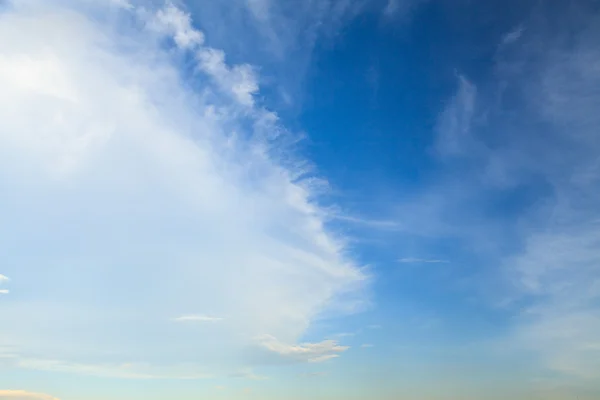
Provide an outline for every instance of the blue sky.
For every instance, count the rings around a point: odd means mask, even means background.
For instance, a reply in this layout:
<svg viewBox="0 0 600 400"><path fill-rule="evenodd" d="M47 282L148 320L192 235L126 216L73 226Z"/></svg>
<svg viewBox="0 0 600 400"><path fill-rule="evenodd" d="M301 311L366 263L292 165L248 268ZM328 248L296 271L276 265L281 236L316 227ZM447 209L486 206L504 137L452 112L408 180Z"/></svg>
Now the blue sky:
<svg viewBox="0 0 600 400"><path fill-rule="evenodd" d="M153 0L0 0L0 378L0 400L290 399L427 399L597 399L600 395L600 172L600 116L600 4L591 0L570 1L290 0L171 1Z"/></svg>

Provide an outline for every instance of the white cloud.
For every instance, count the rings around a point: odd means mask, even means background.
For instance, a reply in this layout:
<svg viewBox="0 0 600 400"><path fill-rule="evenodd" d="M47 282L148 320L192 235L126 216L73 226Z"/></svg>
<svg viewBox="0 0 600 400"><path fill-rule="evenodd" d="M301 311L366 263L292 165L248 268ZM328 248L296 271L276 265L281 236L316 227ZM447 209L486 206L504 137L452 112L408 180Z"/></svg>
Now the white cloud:
<svg viewBox="0 0 600 400"><path fill-rule="evenodd" d="M167 376L160 360L203 360L195 369L226 374L246 364L244 350L257 344L254 338L267 332L282 341L267 343L277 349L294 348L316 316L352 310L361 303L365 274L346 254L344 240L328 230L310 182L297 179L302 173L278 162L284 151L262 131L286 132L267 111L253 107L252 96L256 91L246 66L227 65L224 56L202 67L191 86L179 69L181 51L191 56L207 50L188 16L171 5L157 13L120 10L130 16L157 16L147 30L138 24L106 25L121 19L88 14L84 6L56 1L49 12L47 1L31 0L24 6L18 1L0 14L0 184L11 195L0 197L0 236L9 240L3 262L19 266L19 283L23 293L36 293L2 305L3 322L0 343L14 347L22 367L106 375L112 367L127 364L148 366L137 372L116 371L117 376ZM172 318L189 309L209 309L217 315L227 315L226 324L172 324ZM317 360L339 354L346 348L325 342L305 347L303 359ZM235 99L220 95L224 84L216 77L227 74ZM180 49L176 55L160 40L164 34L171 34ZM240 102L251 111L240 115ZM107 360L100 366L89 360Z"/></svg>
<svg viewBox="0 0 600 400"><path fill-rule="evenodd" d="M0 275L0 285L9 281L11 280L8 277L1 274ZM0 295L4 295L9 294L9 290L5 289L0 289Z"/></svg>
<svg viewBox="0 0 600 400"><path fill-rule="evenodd" d="M326 340L318 343L288 344L282 342L270 335L264 335L257 339L261 346L270 351L292 361L305 362L322 362L339 357L339 354L349 349L349 346L340 346L335 340Z"/></svg>
<svg viewBox="0 0 600 400"><path fill-rule="evenodd" d="M0 399L13 400L60 400L56 398L49 395L37 393L29 392L22 390L0 390Z"/></svg>
<svg viewBox="0 0 600 400"><path fill-rule="evenodd" d="M224 319L220 317L216 317L201 315L185 315L175 318L174 320L178 322L216 322L221 321Z"/></svg>
<svg viewBox="0 0 600 400"><path fill-rule="evenodd" d="M190 15L179 8L168 2L164 8L160 9L153 15L148 16L144 14L144 18L148 20L148 26L155 31L172 36L178 47L184 50L193 50L197 59L199 69L214 79L220 89L234 98L243 106L250 107L254 105L254 96L259 90L256 74L251 66L247 64L229 66L226 62L224 51L209 47L202 46L204 42L204 34L193 27Z"/></svg>
<svg viewBox="0 0 600 400"><path fill-rule="evenodd" d="M204 48L199 50L197 55L200 68L215 79L219 86L227 93L231 94L242 105L251 107L255 104L253 96L257 93L259 88L254 71L250 65L239 65L232 67L227 66L225 62L225 53L220 50L209 48Z"/></svg>
<svg viewBox="0 0 600 400"><path fill-rule="evenodd" d="M149 21L149 26L156 30L165 34L173 36L175 42L181 49L189 49L203 44L204 40L204 34L193 27L190 15L174 5L174 4L168 1L165 7L157 11L155 17Z"/></svg>

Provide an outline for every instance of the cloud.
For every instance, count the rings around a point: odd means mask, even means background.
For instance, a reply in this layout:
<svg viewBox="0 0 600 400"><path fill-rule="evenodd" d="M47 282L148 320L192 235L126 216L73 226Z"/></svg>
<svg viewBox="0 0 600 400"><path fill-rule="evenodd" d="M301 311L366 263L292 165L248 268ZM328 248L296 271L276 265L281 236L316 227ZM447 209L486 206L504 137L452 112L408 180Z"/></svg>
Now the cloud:
<svg viewBox="0 0 600 400"><path fill-rule="evenodd" d="M411 14L415 8L429 0L387 0L383 9L383 16L388 19L394 18L396 20L399 18L405 18Z"/></svg>
<svg viewBox="0 0 600 400"><path fill-rule="evenodd" d="M501 41L502 45L507 45L516 42L521 37L525 30L525 27L522 25L517 26L517 27L505 34Z"/></svg>
<svg viewBox="0 0 600 400"><path fill-rule="evenodd" d="M339 354L344 352L350 348L347 346L340 346L335 340L327 340L317 343L307 343L292 345L284 343L269 335L265 335L257 339L260 345L264 348L271 352L275 353L284 358L292 361L303 362L322 362L339 357Z"/></svg>
<svg viewBox="0 0 600 400"><path fill-rule="evenodd" d="M338 333L331 336L339 338L347 337L351 337L356 335L356 333L352 332L341 332L343 333Z"/></svg>
<svg viewBox="0 0 600 400"><path fill-rule="evenodd" d="M402 258L397 261L400 263L449 263L449 261L448 260L436 259L432 259L414 258L411 257L407 258Z"/></svg>
<svg viewBox="0 0 600 400"><path fill-rule="evenodd" d="M214 317L202 315L185 315L175 318L174 321L181 322L216 322L221 321L224 319L219 317Z"/></svg>
<svg viewBox="0 0 600 400"><path fill-rule="evenodd" d="M476 86L463 76L458 76L459 86L457 93L451 100L440 117L437 128L439 133L437 143L437 150L443 157L459 156L472 149L472 145L470 133L471 125L475 109L477 90Z"/></svg>
<svg viewBox="0 0 600 400"><path fill-rule="evenodd" d="M596 154L600 151L600 143L594 127L600 120L596 111L600 101L600 74L596 66L600 61L600 52L593 44L598 33L597 25L600 15L590 9L588 16L564 9L576 25L585 27L577 33L577 45L565 48L559 43L571 34L567 29L556 32L545 31L543 27L535 27L537 36L543 33L547 39L540 42L524 33L520 40L540 46L540 54L534 60L539 80L532 81L527 87L526 97L537 118L550 126L548 132L529 133L540 147L522 157L532 157L525 166L538 170L552 187L552 196L522 220L526 228L521 251L507 258L503 264L520 296L529 304L521 315L515 328L515 340L538 353L547 368L572 376L598 380L600 368L600 325L598 301L600 297L600 262L598 224L600 193L599 187L600 173Z"/></svg>
<svg viewBox="0 0 600 400"><path fill-rule="evenodd" d="M367 326L367 329L376 330L382 329L382 326L378 324L375 324Z"/></svg>
<svg viewBox="0 0 600 400"><path fill-rule="evenodd" d="M305 378L316 378L323 377L327 375L327 372L307 372L299 375L300 377Z"/></svg>
<svg viewBox="0 0 600 400"><path fill-rule="evenodd" d="M246 64L235 66L231 69L225 62L225 54L223 51L210 48L204 48L199 51L197 55L200 68L215 79L219 86L227 93L231 94L240 104L251 107L254 105L254 96L258 91L259 87L252 67Z"/></svg>
<svg viewBox="0 0 600 400"><path fill-rule="evenodd" d="M260 375L255 374L251 369L246 369L230 374L229 377L234 378L239 378L253 380L265 380L269 379L268 377Z"/></svg>
<svg viewBox="0 0 600 400"><path fill-rule="evenodd" d="M189 14L176 7L173 3L167 1L167 5L163 8L158 10L153 18L149 20L148 25L152 28L161 33L172 36L178 47L185 49L192 48L203 44L204 40L204 35L192 26L191 18Z"/></svg>
<svg viewBox="0 0 600 400"><path fill-rule="evenodd" d="M269 17L271 5L269 0L245 0L248 8L250 10L254 17L261 21L266 21Z"/></svg>
<svg viewBox="0 0 600 400"><path fill-rule="evenodd" d="M46 394L34 393L21 390L0 390L0 398L8 400L59 400L59 399Z"/></svg>
<svg viewBox="0 0 600 400"><path fill-rule="evenodd" d="M386 5L384 9L384 15L389 16L393 16L399 10L400 4L400 0L388 0Z"/></svg>
<svg viewBox="0 0 600 400"><path fill-rule="evenodd" d="M1 274L0 275L0 285L2 285L2 284L10 281L10 279L8 277ZM0 295L4 295L9 294L9 290L5 289L0 289Z"/></svg>
<svg viewBox="0 0 600 400"><path fill-rule="evenodd" d="M16 367L23 369L52 372L56 372L104 378L112 378L134 380L200 380L213 378L213 375L204 371L200 371L197 366L188 364L172 365L164 365L158 366L131 363L113 364L92 364L74 363L65 361L42 359L38 359L16 358Z"/></svg>
<svg viewBox="0 0 600 400"><path fill-rule="evenodd" d="M294 134L285 130L275 115L252 101L257 89L246 65L229 65L224 54L206 45L187 13L170 4L161 9L113 9L103 3L90 6L74 2L32 0L25 3L17 2L0 12L0 186L11 195L0 198L1 237L9 238L3 262L19 266L19 283L23 293L36 293L2 305L3 323L0 342L14 348L21 368L128 377L196 376L195 371L226 375L247 364L243 354L248 347L265 348L253 339L267 333L282 342L267 342L276 348L305 349L304 360L336 355L346 349L324 341L320 349L298 345L314 318L355 311L363 302L366 273L348 254L345 238L328 229L313 181L301 179L305 171L292 165L304 165L287 143ZM194 324L173 324L172 319L193 308L227 316L227 323L213 324L208 331ZM190 358L201 360L195 367L174 373ZM132 371L112 367L127 364L145 367ZM187 62L194 63L195 75L187 76ZM207 61L197 57L199 53L217 57Z"/></svg>
<svg viewBox="0 0 600 400"><path fill-rule="evenodd" d="M535 16L500 40L509 46L499 46L493 81L476 82L459 75L457 92L440 115L436 150L445 170L427 194L435 211L423 209L421 215L455 216L436 230L440 236L460 238L465 245L462 250L485 261L490 267L482 273L492 277L493 285L474 279L484 287L480 291L498 291L511 299L509 309L514 313L505 339L520 357L525 352L539 356L538 371L551 372L576 380L597 381L600 369L598 308L600 272L600 239L597 220L600 213L600 168L597 160L600 144L597 134L600 78L597 66L600 62L600 53L594 44L598 34L600 15L582 1L575 7L552 8L543 4L536 7ZM423 205L423 198L414 201Z"/></svg>
<svg viewBox="0 0 600 400"><path fill-rule="evenodd" d="M112 3L114 5L121 8L131 10L134 8L132 4L127 0L110 0Z"/></svg>
<svg viewBox="0 0 600 400"><path fill-rule="evenodd" d="M381 220L364 218L347 215L336 215L332 217L339 221L346 222L359 225L362 227L367 228L387 230L399 230L406 228L394 220Z"/></svg>
<svg viewBox="0 0 600 400"><path fill-rule="evenodd" d="M251 64L260 66L261 75L260 84L271 93L278 94L268 99L280 108L300 108L306 95L305 78L312 67L312 59L319 42L331 43L339 37L338 33L348 24L369 7L368 2L360 0L282 1L258 0L242 0L233 2L209 1L190 3L190 7L196 20L210 39L213 47L221 49L227 54L246 61Z"/></svg>

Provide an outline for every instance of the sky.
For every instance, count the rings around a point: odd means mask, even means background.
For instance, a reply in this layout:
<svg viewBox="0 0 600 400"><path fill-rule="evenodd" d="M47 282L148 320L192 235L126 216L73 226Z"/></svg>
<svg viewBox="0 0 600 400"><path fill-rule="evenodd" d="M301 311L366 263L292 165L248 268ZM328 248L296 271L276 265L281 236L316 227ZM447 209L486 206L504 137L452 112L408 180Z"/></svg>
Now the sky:
<svg viewBox="0 0 600 400"><path fill-rule="evenodd" d="M600 1L591 0L550 1L526 0L302 0L0 0L0 400L366 400L592 400L600 397Z"/></svg>

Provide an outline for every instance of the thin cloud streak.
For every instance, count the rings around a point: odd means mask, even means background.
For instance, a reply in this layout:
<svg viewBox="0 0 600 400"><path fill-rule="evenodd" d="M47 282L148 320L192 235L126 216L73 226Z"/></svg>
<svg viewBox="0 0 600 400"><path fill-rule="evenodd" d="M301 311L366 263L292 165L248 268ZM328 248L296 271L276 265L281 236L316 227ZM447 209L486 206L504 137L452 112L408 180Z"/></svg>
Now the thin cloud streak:
<svg viewBox="0 0 600 400"><path fill-rule="evenodd" d="M339 357L339 355L349 349L349 346L341 346L334 340L327 340L317 343L305 343L294 345L283 343L271 336L266 335L257 339L262 347L269 351L279 355L285 359L298 362L306 362L317 363L322 362Z"/></svg>
<svg viewBox="0 0 600 400"><path fill-rule="evenodd" d="M0 390L0 399L13 400L61 400L57 398L46 394L29 392L24 390Z"/></svg>
<svg viewBox="0 0 600 400"><path fill-rule="evenodd" d="M221 321L225 318L200 315L184 315L186 316L182 316L175 318L174 317L174 321L179 322L216 322Z"/></svg>
<svg viewBox="0 0 600 400"><path fill-rule="evenodd" d="M432 264L441 263L449 263L449 261L447 260L437 259L417 258L407 257L409 258L402 258L397 261L400 263L434 263Z"/></svg>

